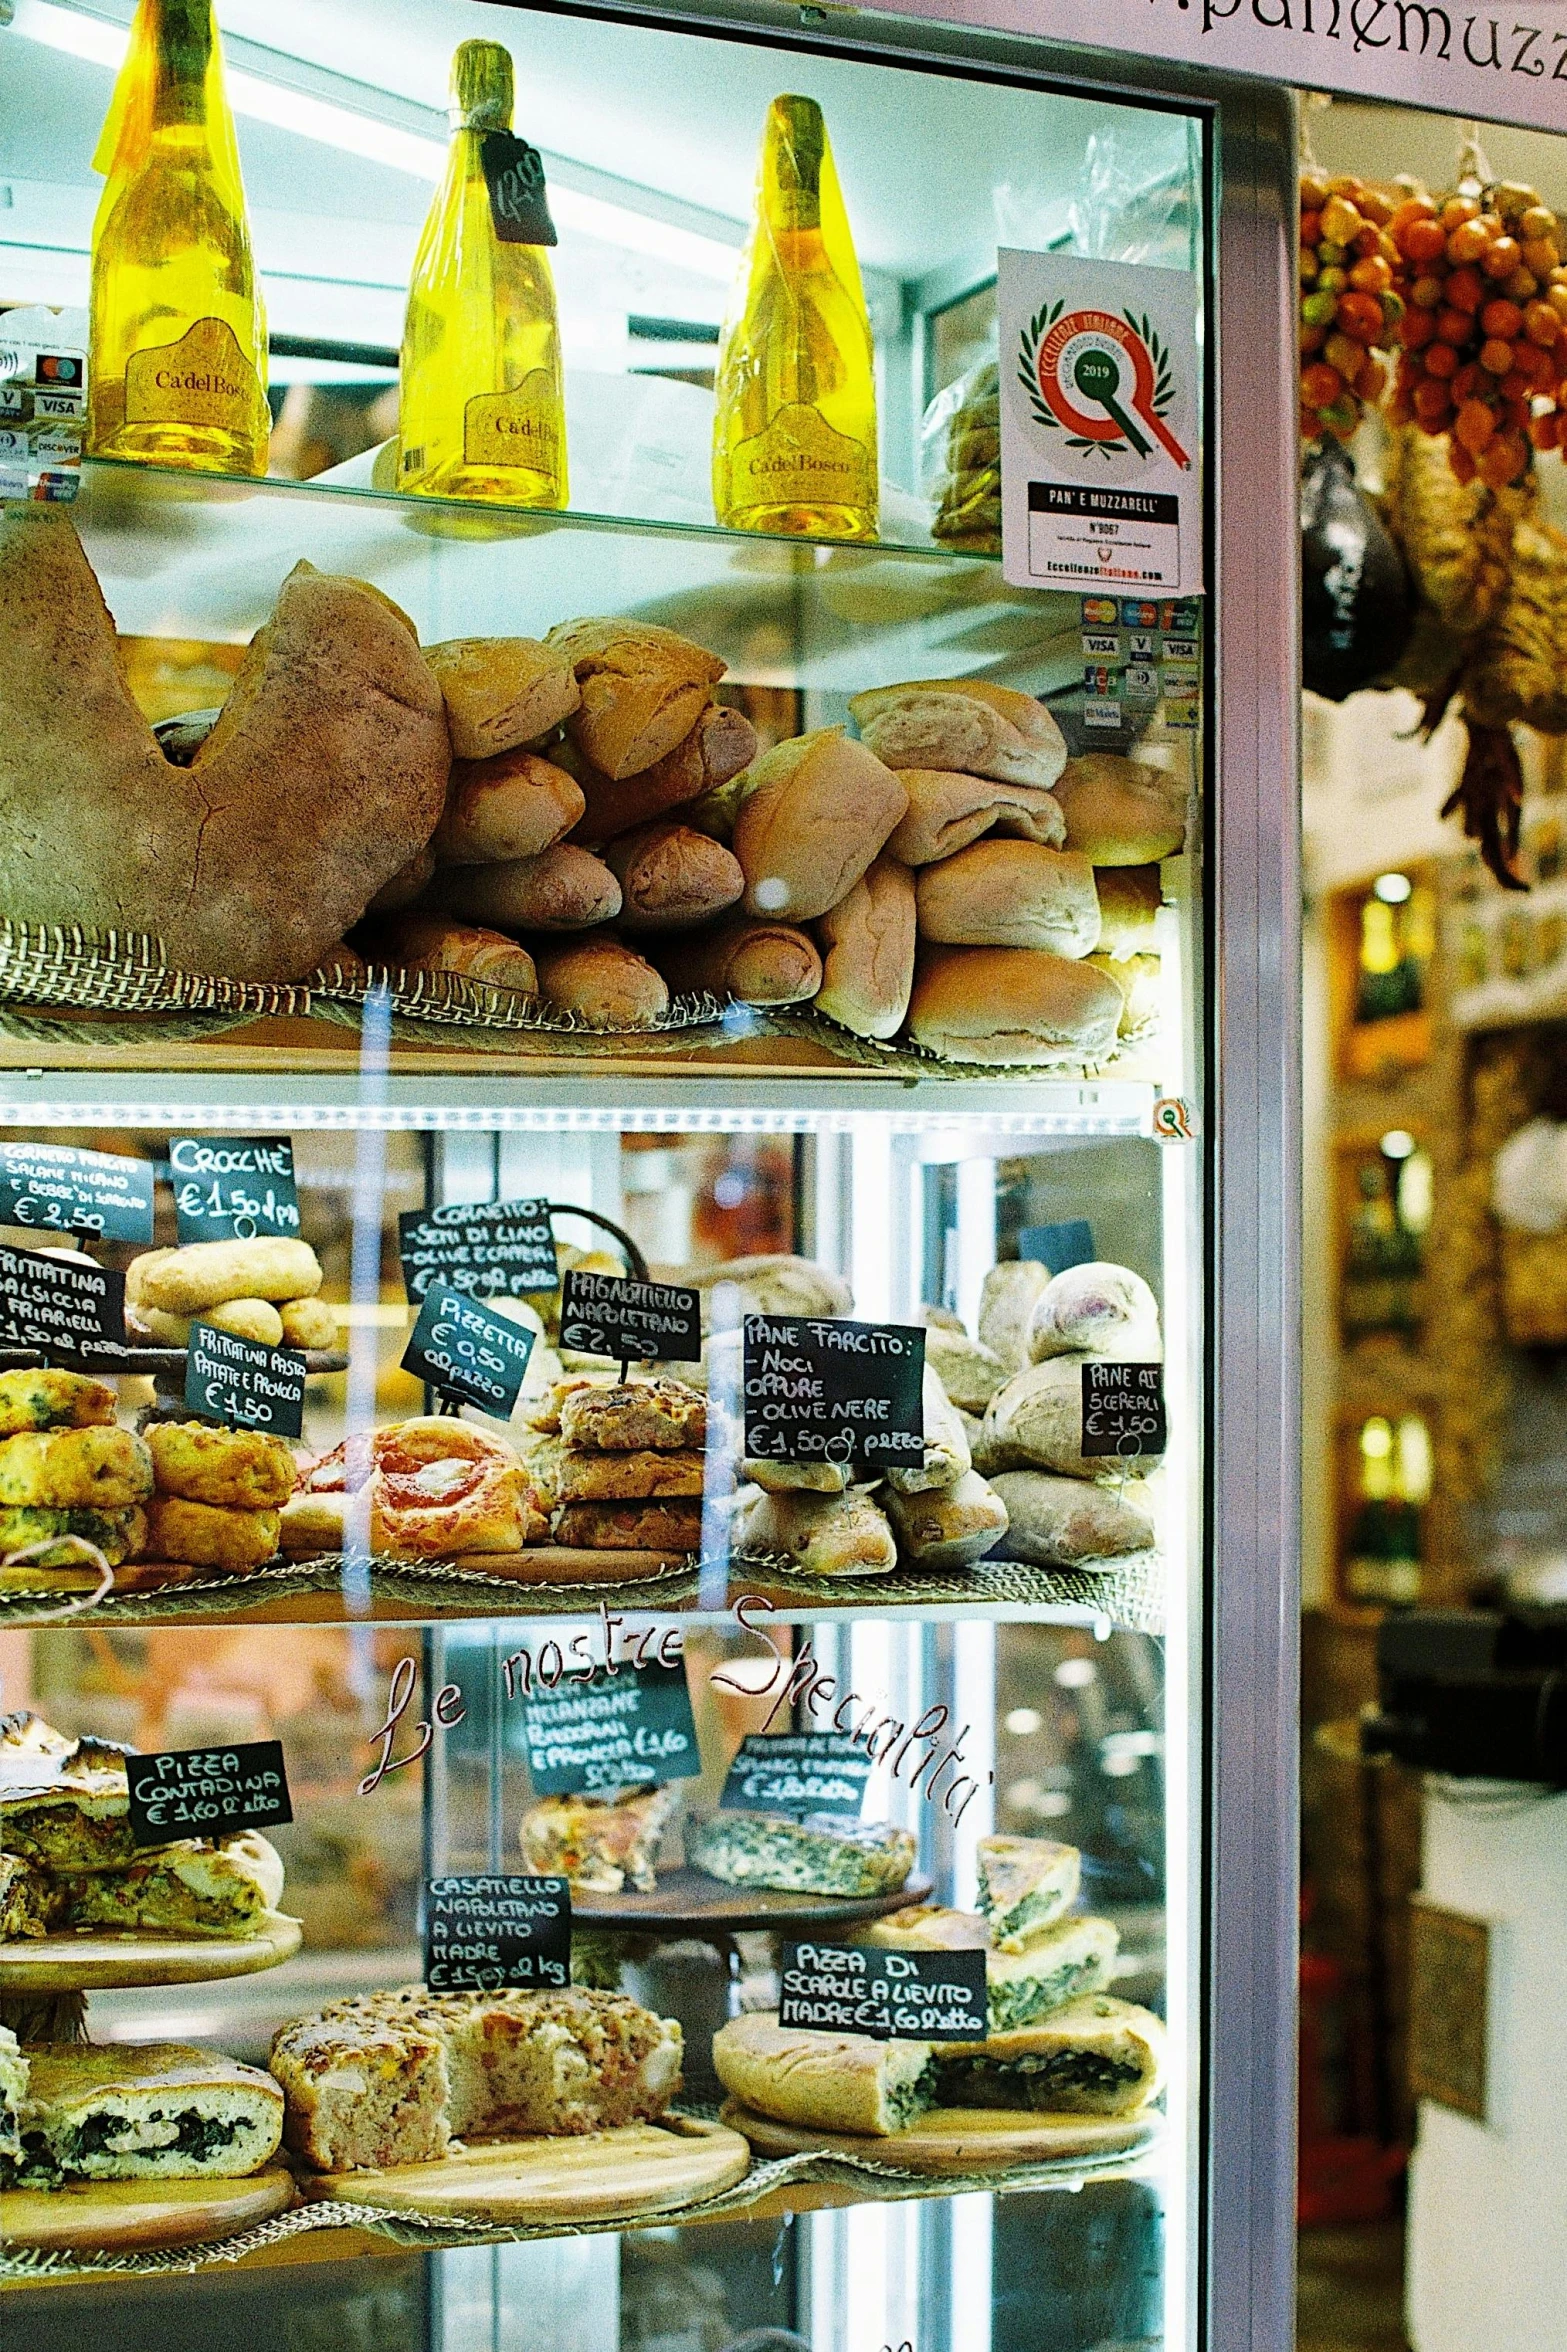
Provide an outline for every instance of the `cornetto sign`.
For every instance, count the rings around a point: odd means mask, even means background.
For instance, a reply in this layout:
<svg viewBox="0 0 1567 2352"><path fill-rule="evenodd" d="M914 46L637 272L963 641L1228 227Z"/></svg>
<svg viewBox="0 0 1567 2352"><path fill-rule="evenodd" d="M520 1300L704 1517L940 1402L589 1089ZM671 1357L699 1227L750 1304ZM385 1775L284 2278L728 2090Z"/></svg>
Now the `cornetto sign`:
<svg viewBox="0 0 1567 2352"><path fill-rule="evenodd" d="M1556 131L1567 130L1567 0L1540 0L1519 9L1489 10L1428 0L898 0L898 9L1091 47L1167 59L1225 72Z"/></svg>

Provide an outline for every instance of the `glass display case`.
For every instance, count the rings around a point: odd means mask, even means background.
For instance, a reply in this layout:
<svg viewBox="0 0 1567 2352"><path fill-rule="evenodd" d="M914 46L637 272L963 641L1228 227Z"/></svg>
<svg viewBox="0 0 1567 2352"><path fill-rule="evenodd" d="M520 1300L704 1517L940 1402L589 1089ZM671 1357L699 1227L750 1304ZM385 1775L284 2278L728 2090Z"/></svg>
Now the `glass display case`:
<svg viewBox="0 0 1567 2352"><path fill-rule="evenodd" d="M265 477L201 443L50 442L0 518L0 1783L0 2279L28 2343L246 2340L568 2352L1107 2352L1281 2341L1289 2285L1292 1863L1293 719L1290 124L1276 96L1084 61L981 25L773 6L565 11L426 0L220 0L222 86L192 0L142 0L166 92L200 50L204 137L232 110L270 374ZM1196 315L1204 593L1016 586L1001 556L999 405L1015 360L997 253L1167 274ZM399 490L398 355L416 238L447 160L447 70L461 41L509 50L517 102L482 184L529 155L552 210L569 504ZM113 207L93 226L92 139L126 55L128 9L23 0L0 36L0 351L95 350ZM766 532L716 522L712 453L740 362L806 310L817 236L874 350L875 463L853 506L775 500ZM844 459L844 309L758 425L757 480ZM749 235L763 123L787 92L799 143Z"/></svg>

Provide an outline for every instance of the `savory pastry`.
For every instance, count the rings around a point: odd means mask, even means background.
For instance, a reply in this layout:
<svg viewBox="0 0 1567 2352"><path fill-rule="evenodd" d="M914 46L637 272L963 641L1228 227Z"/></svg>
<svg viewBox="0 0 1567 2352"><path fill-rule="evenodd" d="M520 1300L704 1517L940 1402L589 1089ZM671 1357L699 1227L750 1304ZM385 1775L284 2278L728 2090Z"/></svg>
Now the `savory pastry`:
<svg viewBox="0 0 1567 2352"><path fill-rule="evenodd" d="M1098 1063L1114 1049L1125 1000L1117 983L1091 965L1036 948L931 946L920 953L910 1005L909 1032L915 1044L940 1058L978 1063L1044 1067Z"/></svg>
<svg viewBox="0 0 1567 2352"><path fill-rule="evenodd" d="M0 1941L27 1938L41 1938L49 1932L59 1916L59 1896L53 1881L39 1866L15 1854L0 1852Z"/></svg>
<svg viewBox="0 0 1567 2352"><path fill-rule="evenodd" d="M867 745L890 767L958 770L976 776L1051 788L1067 763L1065 740L1051 713L1040 702L1021 692L975 679L950 679L907 683L863 692L850 698L849 708Z"/></svg>
<svg viewBox="0 0 1567 2352"><path fill-rule="evenodd" d="M1025 1336L1025 1360L1036 1362L1067 1354L1125 1361L1158 1361L1162 1356L1157 1302L1148 1284L1130 1269L1111 1263L1094 1262L1075 1265L1052 1277L1033 1303Z"/></svg>
<svg viewBox="0 0 1567 2352"><path fill-rule="evenodd" d="M698 724L726 667L721 660L668 628L620 618L587 618L560 624L548 632L546 646L571 664L580 689L580 706L568 718L568 733L579 751L602 774L615 782L639 773L675 750Z"/></svg>
<svg viewBox="0 0 1567 2352"><path fill-rule="evenodd" d="M209 1309L235 1299L290 1300L314 1295L321 1288L322 1272L313 1248L302 1240L278 1236L260 1236L252 1239L204 1242L147 1254L133 1262L127 1277L127 1298L136 1306L146 1305L184 1317L205 1317Z"/></svg>
<svg viewBox="0 0 1567 2352"><path fill-rule="evenodd" d="M283 1324L276 1306L262 1299L236 1299L201 1310L198 1316L179 1316L145 1303L128 1312L128 1329L137 1334L143 1332L156 1344L188 1348L193 1322L197 1320L216 1328L270 1347L282 1344Z"/></svg>
<svg viewBox="0 0 1567 2352"><path fill-rule="evenodd" d="M115 1392L106 1382L66 1371L41 1368L0 1373L0 1438L27 1431L112 1425L115 1419Z"/></svg>
<svg viewBox="0 0 1567 2352"><path fill-rule="evenodd" d="M747 772L733 833L733 851L745 874L747 914L797 923L814 919L838 904L866 872L908 809L908 797L894 775L872 752L837 728L827 728L781 743L758 759Z"/></svg>
<svg viewBox="0 0 1567 2352"><path fill-rule="evenodd" d="M111 1566L118 1566L146 1550L147 1518L140 1505L111 1510L53 1508L45 1506L0 1507L0 1560L23 1551L31 1553L30 1567L79 1566L83 1542L101 1551Z"/></svg>
<svg viewBox="0 0 1567 2352"><path fill-rule="evenodd" d="M1059 849L1065 838L1065 819L1052 793L1039 785L983 779L956 771L899 766L897 773L909 797L909 811L887 842L889 854L907 866L922 867L950 857L974 841L993 832Z"/></svg>
<svg viewBox="0 0 1567 2352"><path fill-rule="evenodd" d="M705 1456L697 1449L668 1450L602 1451L563 1443L553 1468L556 1498L565 1503L679 1498L700 1500L703 1495Z"/></svg>
<svg viewBox="0 0 1567 2352"><path fill-rule="evenodd" d="M447 641L427 648L426 657L443 697L452 753L461 761L480 760L544 738L576 709L580 698L572 667L555 651L529 638L473 638Z"/></svg>
<svg viewBox="0 0 1567 2352"><path fill-rule="evenodd" d="M854 1929L845 1940L854 1945L885 1949L924 1951L987 1950L990 1940L986 1923L979 1914L930 1903L911 1905Z"/></svg>
<svg viewBox="0 0 1567 2352"><path fill-rule="evenodd" d="M978 1320L979 1339L1010 1371L1022 1368L1028 1361L1028 1334L1034 1307L1051 1280L1049 1267L1035 1259L1002 1260L988 1271L982 1281Z"/></svg>
<svg viewBox="0 0 1567 2352"><path fill-rule="evenodd" d="M838 1495L800 1491L760 1494L745 1512L735 1531L738 1550L755 1555L786 1554L792 1567L805 1574L824 1576L888 1573L898 1565L897 1544L891 1526L868 1486L851 1486Z"/></svg>
<svg viewBox="0 0 1567 2352"><path fill-rule="evenodd" d="M1123 2116L1147 2106L1161 2088L1166 2031L1163 2021L1148 2010L1099 1992L1072 2000L1032 2026L991 2034L983 2043L939 2044L934 2050L934 2095L937 2106L1048 2113Z"/></svg>
<svg viewBox="0 0 1567 2352"><path fill-rule="evenodd" d="M702 1543L702 1513L700 1503L652 1502L581 1502L564 1505L553 1520L553 1538L557 1545L584 1549L639 1550L679 1553L699 1553Z"/></svg>
<svg viewBox="0 0 1567 2352"><path fill-rule="evenodd" d="M43 1506L58 1510L119 1510L145 1501L153 1490L152 1460L143 1439L131 1430L95 1425L76 1429L21 1432L0 1440L0 1506Z"/></svg>
<svg viewBox="0 0 1567 2352"><path fill-rule="evenodd" d="M412 1558L436 1558L471 1552L492 1553L516 1551L545 1533L545 1520L523 1464L504 1436L454 1416L420 1417L344 1441L306 1475L309 1495L356 1494L369 1487L368 1527L371 1550Z"/></svg>
<svg viewBox="0 0 1567 2352"><path fill-rule="evenodd" d="M349 1496L345 1490L316 1493L304 1488L294 1494L280 1512L279 1546L283 1555L292 1560L313 1558L343 1551L347 1537Z"/></svg>
<svg viewBox="0 0 1567 2352"><path fill-rule="evenodd" d="M279 2086L266 2073L188 2045L55 2043L30 2048L19 2173L23 2185L44 2186L72 2179L244 2178L260 2169L276 2152L283 2132L284 2102Z"/></svg>
<svg viewBox="0 0 1567 2352"><path fill-rule="evenodd" d="M10 2028L0 2025L0 2169L15 2162L22 2154L21 2121L26 2098L29 2070L27 2058L22 2053L15 2034Z"/></svg>
<svg viewBox="0 0 1567 2352"><path fill-rule="evenodd" d="M248 1940L277 1909L284 1885L283 1863L273 1846L256 1831L242 1831L216 1843L188 1840L144 1851L128 1863L78 1873L57 1865L54 1873L61 1925L72 1932L141 1930L229 1940Z"/></svg>
<svg viewBox="0 0 1567 2352"><path fill-rule="evenodd" d="M560 1403L560 1431L569 1446L619 1452L704 1448L707 1434L707 1407L705 1395L689 1385L662 1376L604 1387L575 1387Z"/></svg>
<svg viewBox="0 0 1567 2352"><path fill-rule="evenodd" d="M1007 1556L1033 1565L1092 1570L1107 1563L1151 1550L1157 1541L1154 1521L1133 1497L1140 1491L1134 1485L1126 1491L1040 1470L1022 1469L1002 1472L991 1483L1009 1513Z"/></svg>
<svg viewBox="0 0 1567 2352"><path fill-rule="evenodd" d="M147 1548L152 1558L235 1573L253 1571L278 1555L280 1523L277 1509L244 1509L216 1506L171 1495L155 1495L147 1506Z"/></svg>
<svg viewBox="0 0 1567 2352"><path fill-rule="evenodd" d="M1024 1950L1044 1929L1054 1924L1076 1900L1080 1878L1080 1850L1056 1841L996 1833L979 1839L976 1854L979 1907L995 1947L1008 1953Z"/></svg>
<svg viewBox="0 0 1567 2352"><path fill-rule="evenodd" d="M1142 867L1174 854L1184 845L1188 797L1185 782L1162 768L1111 753L1093 753L1067 762L1056 783L1056 794L1066 820L1066 847L1082 854L1096 867Z"/></svg>
<svg viewBox="0 0 1567 2352"><path fill-rule="evenodd" d="M621 1791L599 1796L584 1793L541 1797L524 1809L519 1831L522 1860L528 1872L568 1877L573 1892L618 1893L629 1883L636 1891L652 1892L656 1886L655 1863L664 1835L682 1810L679 1788L667 1785Z"/></svg>
<svg viewBox="0 0 1567 2352"><path fill-rule="evenodd" d="M70 1740L31 1711L25 1710L0 1718L0 1849L48 1867L95 1868L132 1859L135 1851L130 1832L126 1759L131 1750L93 1738Z"/></svg>
<svg viewBox="0 0 1567 2352"><path fill-rule="evenodd" d="M288 2145L322 2172L421 2161L443 2154L452 2136L576 2135L658 2116L681 2082L682 2030L624 1995L578 1987L563 1990L437 1995L416 1987L331 2003L316 2017L285 2026L274 2040L270 2065L288 2100Z"/></svg>
<svg viewBox="0 0 1567 2352"><path fill-rule="evenodd" d="M909 1831L884 1824L863 1826L827 1814L803 1818L725 1808L687 1827L686 1854L690 1865L727 1884L840 1897L865 1897L895 1891L904 1885L916 1859L916 1841Z"/></svg>
<svg viewBox="0 0 1567 2352"><path fill-rule="evenodd" d="M565 837L582 817L586 804L581 786L560 767L530 752L514 749L488 759L454 761L446 809L430 845L441 864L489 863L534 857Z"/></svg>
<svg viewBox="0 0 1567 2352"><path fill-rule="evenodd" d="M339 1345L340 1334L337 1311L317 1296L283 1302L279 1309L284 1345L308 1351L334 1351Z"/></svg>
<svg viewBox="0 0 1567 2352"><path fill-rule="evenodd" d="M987 2008L990 2031L999 2033L1032 2024L1077 1995L1103 1990L1111 1978L1119 1941L1117 1930L1108 1920L1073 1914L1039 1930L1022 1951L992 1951L987 1961Z"/></svg>
<svg viewBox="0 0 1567 2352"><path fill-rule="evenodd" d="M158 1491L199 1502L250 1509L280 1506L288 1500L298 1481L298 1467L291 1447L283 1440L259 1431L233 1429L200 1422L152 1422L146 1433Z"/></svg>
<svg viewBox="0 0 1567 2352"><path fill-rule="evenodd" d="M949 1486L907 1493L890 1486L886 1495L886 1509L904 1558L914 1566L950 1570L971 1565L994 1550L1008 1530L1007 1504L976 1470L970 1469Z"/></svg>
<svg viewBox="0 0 1567 2352"><path fill-rule="evenodd" d="M916 890L910 870L887 854L879 855L852 888L817 922L817 937L823 952L823 981L815 1000L817 1008L856 1035L885 1039L896 1035L906 1015L914 975L916 946Z"/></svg>
<svg viewBox="0 0 1567 2352"><path fill-rule="evenodd" d="M753 2012L728 2021L712 2039L713 2064L724 2087L748 2109L798 2127L888 2137L909 2128L930 2106L932 2045L922 2041L873 2039L853 2033L781 2028L776 2013Z"/></svg>

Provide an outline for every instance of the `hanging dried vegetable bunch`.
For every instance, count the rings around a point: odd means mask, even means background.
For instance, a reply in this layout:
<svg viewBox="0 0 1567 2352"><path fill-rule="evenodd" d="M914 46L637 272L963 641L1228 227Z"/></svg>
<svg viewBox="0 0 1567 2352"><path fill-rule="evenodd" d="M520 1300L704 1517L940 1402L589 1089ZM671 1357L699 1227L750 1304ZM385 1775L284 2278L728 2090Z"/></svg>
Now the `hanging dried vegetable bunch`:
<svg viewBox="0 0 1567 2352"><path fill-rule="evenodd" d="M1394 285L1399 253L1388 227L1393 211L1393 200L1351 175L1326 176L1304 160L1300 186L1300 430L1307 443L1331 434L1344 441L1354 434L1367 408L1380 401L1387 379L1387 355L1394 343L1404 304Z"/></svg>

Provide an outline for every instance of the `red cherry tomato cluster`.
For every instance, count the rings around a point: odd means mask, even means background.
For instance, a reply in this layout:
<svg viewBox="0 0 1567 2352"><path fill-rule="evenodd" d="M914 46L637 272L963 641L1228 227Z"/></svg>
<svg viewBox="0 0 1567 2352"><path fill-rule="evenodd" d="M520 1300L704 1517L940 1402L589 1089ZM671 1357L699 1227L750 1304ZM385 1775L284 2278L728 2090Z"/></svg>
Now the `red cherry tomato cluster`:
<svg viewBox="0 0 1567 2352"><path fill-rule="evenodd" d="M1449 461L1458 480L1502 488L1527 472L1531 446L1547 450L1567 442L1567 270L1562 263L1563 236L1555 215L1531 189L1506 183L1483 191L1469 183L1445 200L1415 194L1399 205L1388 223L1399 254L1400 280L1406 299L1392 412L1395 421L1449 436Z"/></svg>
<svg viewBox="0 0 1567 2352"><path fill-rule="evenodd" d="M1352 436L1366 408L1380 399L1388 373L1383 353L1393 344L1403 305L1395 284L1399 253L1387 229L1394 207L1386 196L1351 176L1326 177L1307 171L1301 180L1300 257L1301 434L1309 441L1329 432L1344 440Z"/></svg>

